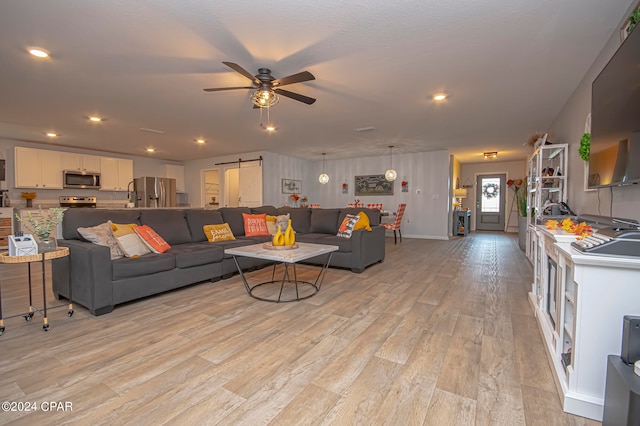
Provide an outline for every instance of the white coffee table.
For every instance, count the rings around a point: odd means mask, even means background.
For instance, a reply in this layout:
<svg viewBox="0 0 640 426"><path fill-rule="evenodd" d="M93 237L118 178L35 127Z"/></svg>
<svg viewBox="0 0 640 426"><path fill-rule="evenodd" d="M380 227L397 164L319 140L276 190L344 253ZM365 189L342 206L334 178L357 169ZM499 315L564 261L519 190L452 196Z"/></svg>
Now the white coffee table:
<svg viewBox="0 0 640 426"><path fill-rule="evenodd" d="M248 246L226 249L225 253L232 255L244 285L249 295L259 300L278 303L304 300L319 292L334 251L338 250L339 246L307 243L296 243L298 248L287 250L276 250L265 248L263 243ZM263 282L250 286L238 262L239 256L276 261L273 268L271 280ZM313 282L297 279L296 263L302 261L325 254L329 255L326 262L321 268L319 274ZM279 290L277 298L254 294L254 290L270 284L279 284ZM282 279L275 279L276 268L281 263L284 267ZM291 288L284 289L286 284L291 284ZM289 269L292 265L292 277Z"/></svg>

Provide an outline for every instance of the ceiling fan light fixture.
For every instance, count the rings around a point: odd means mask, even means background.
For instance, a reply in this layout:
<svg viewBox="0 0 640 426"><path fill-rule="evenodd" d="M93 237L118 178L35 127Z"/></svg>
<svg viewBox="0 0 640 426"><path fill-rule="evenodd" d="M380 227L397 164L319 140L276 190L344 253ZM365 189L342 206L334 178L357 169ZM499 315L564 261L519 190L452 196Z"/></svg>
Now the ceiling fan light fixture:
<svg viewBox="0 0 640 426"><path fill-rule="evenodd" d="M257 89L253 94L251 98L253 104L261 108L269 108L275 105L279 102L279 98L277 94L273 90L267 89Z"/></svg>
<svg viewBox="0 0 640 426"><path fill-rule="evenodd" d="M497 158L498 152L496 151L494 152L484 152L483 155L485 160L491 159L495 159Z"/></svg>
<svg viewBox="0 0 640 426"><path fill-rule="evenodd" d="M318 179L321 184L323 184L323 185L328 183L330 179L325 170L326 162L326 153L322 153L323 157L323 173L320 175Z"/></svg>
<svg viewBox="0 0 640 426"><path fill-rule="evenodd" d="M397 172L393 169L392 164L392 148L395 146L389 146L390 152L390 167L385 173L385 179L388 181L395 181L397 178Z"/></svg>

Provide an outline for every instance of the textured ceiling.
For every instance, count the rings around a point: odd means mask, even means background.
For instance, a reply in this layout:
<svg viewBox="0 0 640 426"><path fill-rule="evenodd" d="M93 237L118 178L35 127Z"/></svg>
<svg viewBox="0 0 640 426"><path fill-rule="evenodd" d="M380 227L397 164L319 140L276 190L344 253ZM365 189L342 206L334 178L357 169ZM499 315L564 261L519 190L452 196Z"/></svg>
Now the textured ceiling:
<svg viewBox="0 0 640 426"><path fill-rule="evenodd" d="M231 1L161 0L151 1L23 0L0 2L0 138L21 141L52 143L43 133L52 129L60 134L54 144L182 161L199 158L263 150L318 160L324 151L329 158L388 153L387 145L396 145L394 152L403 153L448 149L464 162L480 161L482 151L500 151L500 160L521 159L527 154L522 144L533 132L547 129L632 4L630 0L593 0L389 1L373 0L308 2L237 0ZM311 106L284 97L270 112L278 131L268 135L260 126L260 112L251 108L249 89L207 93L202 88L247 85L247 79L223 65L222 61L235 62L255 74L260 66L270 68L276 79L308 69L317 80L290 85L286 89L319 99ZM52 53L49 59L37 60L25 51L30 46L41 46ZM94 126L85 118L92 113L107 117L105 122ZM430 97L441 90L451 96L437 105ZM198 136L209 141L203 147L194 143ZM371 126L376 130L357 132L353 129ZM141 131L141 127L160 130L165 133ZM157 152L148 155L144 148L153 146Z"/></svg>

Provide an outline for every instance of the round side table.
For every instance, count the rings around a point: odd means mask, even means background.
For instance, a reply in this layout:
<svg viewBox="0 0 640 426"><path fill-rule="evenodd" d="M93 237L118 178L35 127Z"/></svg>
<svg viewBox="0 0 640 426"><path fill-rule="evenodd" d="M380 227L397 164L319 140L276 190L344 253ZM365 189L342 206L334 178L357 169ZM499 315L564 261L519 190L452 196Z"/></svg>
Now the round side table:
<svg viewBox="0 0 640 426"><path fill-rule="evenodd" d="M66 247L59 247L55 250L35 255L13 256L9 256L7 251L0 253L0 263L14 264L19 263L27 263L28 267L29 299L29 312L23 316L28 321L30 321L36 310L33 305L32 294L31 262L42 262L42 278L43 300L43 330L48 332L49 328L47 313L46 290L46 274L45 261L68 256L70 250ZM0 287L0 335L4 334L5 328L2 314L1 285ZM73 307L71 293L71 288L69 288L69 294L68 315L70 318L73 314Z"/></svg>

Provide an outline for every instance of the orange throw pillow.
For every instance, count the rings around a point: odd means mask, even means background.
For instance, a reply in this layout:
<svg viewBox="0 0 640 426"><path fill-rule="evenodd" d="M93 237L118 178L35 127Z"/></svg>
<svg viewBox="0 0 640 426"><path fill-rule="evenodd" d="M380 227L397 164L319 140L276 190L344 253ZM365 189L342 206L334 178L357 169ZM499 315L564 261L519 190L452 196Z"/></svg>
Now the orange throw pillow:
<svg viewBox="0 0 640 426"><path fill-rule="evenodd" d="M155 253L162 253L166 251L172 247L159 235L150 227L148 225L134 226L133 229L138 235L149 249Z"/></svg>
<svg viewBox="0 0 640 426"><path fill-rule="evenodd" d="M267 225L266 220L266 214L255 214L255 215L243 213L244 226L245 236L270 236Z"/></svg>

